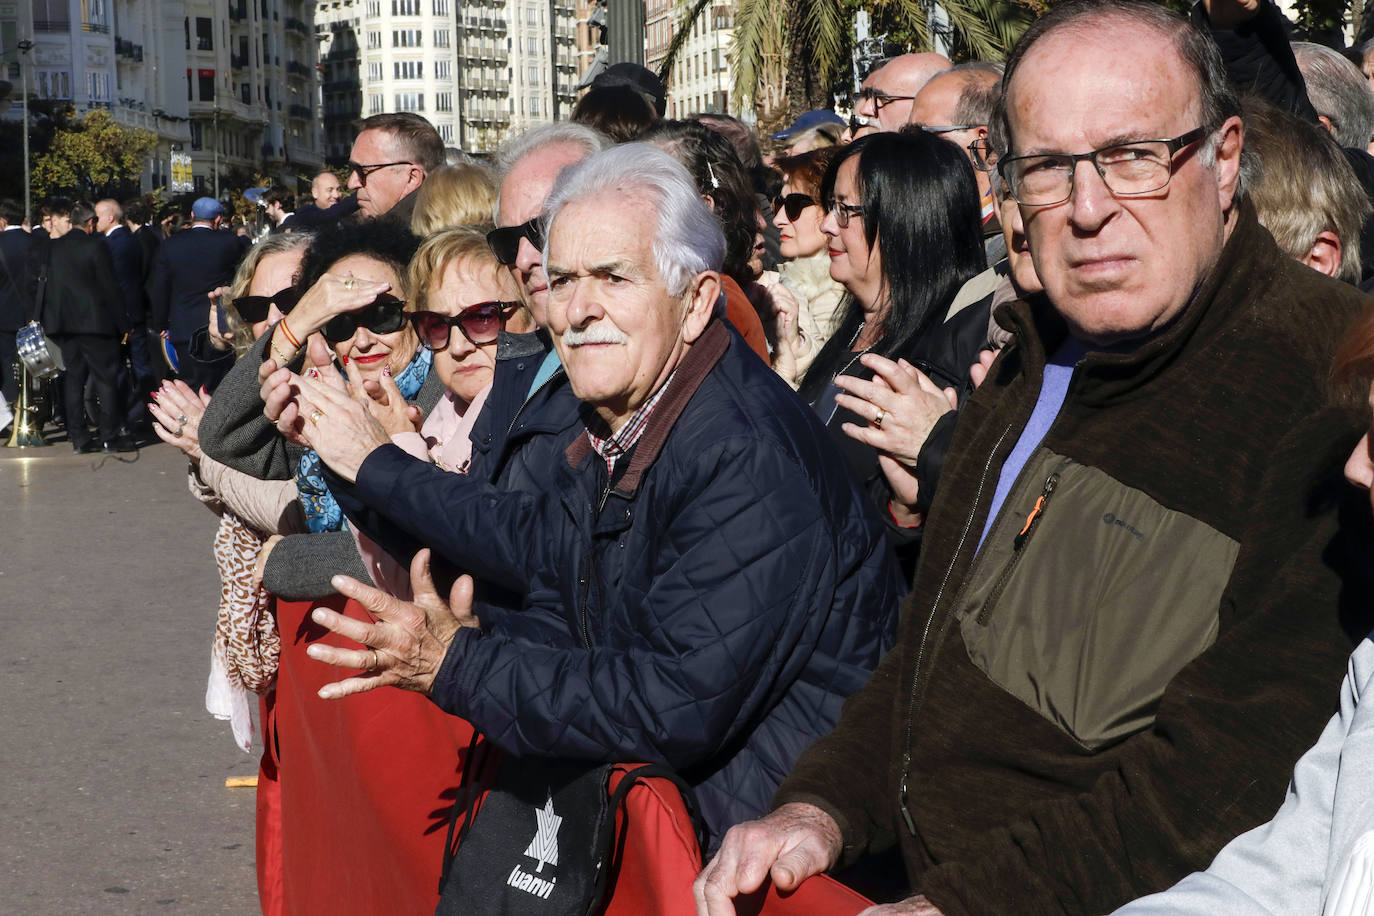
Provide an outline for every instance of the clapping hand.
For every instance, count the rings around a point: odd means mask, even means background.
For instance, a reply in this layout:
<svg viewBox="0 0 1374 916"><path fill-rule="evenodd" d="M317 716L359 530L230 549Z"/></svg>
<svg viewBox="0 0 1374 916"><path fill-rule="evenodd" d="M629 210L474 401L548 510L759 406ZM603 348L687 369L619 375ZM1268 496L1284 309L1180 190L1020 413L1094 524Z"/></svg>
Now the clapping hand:
<svg viewBox="0 0 1374 916"><path fill-rule="evenodd" d="M211 397L203 388L199 393L179 379L167 379L158 391L152 393L153 401L147 405L155 422L153 429L159 438L183 451L193 463L198 464L202 456L198 438L198 426Z"/></svg>
<svg viewBox="0 0 1374 916"><path fill-rule="evenodd" d="M335 699L389 685L428 694L453 638L461 627L479 627L479 621L473 614L473 580L463 575L454 584L447 601L438 595L429 571L430 551L421 549L412 561L410 571L414 599L407 602L346 576L335 576L331 583L340 593L358 602L378 620L370 624L318 607L312 613L312 620L339 635L364 645L362 649L345 649L317 643L306 649L311 658L340 667L362 670L363 674L321 687L319 694L323 699Z"/></svg>

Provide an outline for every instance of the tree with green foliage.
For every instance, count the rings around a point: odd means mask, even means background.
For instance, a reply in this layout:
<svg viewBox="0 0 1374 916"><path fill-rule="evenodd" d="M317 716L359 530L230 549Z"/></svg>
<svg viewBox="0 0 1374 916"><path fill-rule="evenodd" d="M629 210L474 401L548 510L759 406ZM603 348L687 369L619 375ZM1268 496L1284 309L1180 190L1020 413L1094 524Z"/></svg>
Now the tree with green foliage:
<svg viewBox="0 0 1374 916"><path fill-rule="evenodd" d="M874 34L886 34L888 42L910 51L930 51L936 43L933 25L935 4L932 0L736 0L732 66L733 97L753 100L756 115L766 123L789 121L808 110L831 107L833 90L847 82L853 41L852 24L856 11L867 10ZM1047 0L941 0L939 5L949 29L945 37L954 58L1000 60ZM709 13L720 0L690 0L683 4L672 41L658 75L666 81L696 19Z"/></svg>
<svg viewBox="0 0 1374 916"><path fill-rule="evenodd" d="M136 188L150 152L156 147L157 137L150 131L128 128L118 123L107 110L96 109L86 113L80 120L70 121L57 128L48 150L34 160L31 181L35 199L60 194L67 194L95 199L104 196L121 196Z"/></svg>

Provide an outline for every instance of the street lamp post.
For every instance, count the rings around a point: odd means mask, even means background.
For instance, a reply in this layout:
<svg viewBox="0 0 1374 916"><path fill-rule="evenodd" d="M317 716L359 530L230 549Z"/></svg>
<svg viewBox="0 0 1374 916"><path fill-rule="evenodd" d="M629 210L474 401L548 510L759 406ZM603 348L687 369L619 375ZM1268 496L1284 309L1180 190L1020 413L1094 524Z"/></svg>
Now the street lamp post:
<svg viewBox="0 0 1374 916"><path fill-rule="evenodd" d="M23 127L22 131L23 145L23 157L24 209L25 219L32 219L31 195L28 94L27 89L27 71L24 66L23 56L34 47L34 42L29 40L19 40L16 45L21 54L20 65L23 100Z"/></svg>

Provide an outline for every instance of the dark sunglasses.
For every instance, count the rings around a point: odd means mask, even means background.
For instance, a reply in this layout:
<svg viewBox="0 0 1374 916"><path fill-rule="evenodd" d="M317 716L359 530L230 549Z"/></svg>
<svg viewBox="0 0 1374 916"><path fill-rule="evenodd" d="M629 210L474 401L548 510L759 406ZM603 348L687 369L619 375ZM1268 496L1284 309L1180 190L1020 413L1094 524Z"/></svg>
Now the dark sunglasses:
<svg viewBox="0 0 1374 916"><path fill-rule="evenodd" d="M774 212L785 212L788 220L794 222L798 220L805 208L817 204L816 200L808 195L800 193L792 193L786 195L775 197L772 203Z"/></svg>
<svg viewBox="0 0 1374 916"><path fill-rule="evenodd" d="M383 292L370 304L356 311L337 315L330 319L323 329L323 335L329 344L336 344L351 338L361 326L376 334L389 334L400 330L406 325L405 301Z"/></svg>
<svg viewBox="0 0 1374 916"><path fill-rule="evenodd" d="M456 317L428 311L416 311L409 315L424 346L433 351L440 351L448 347L452 328L456 326L474 347L495 342L506 318L521 303L501 301L491 301L464 307Z"/></svg>
<svg viewBox="0 0 1374 916"><path fill-rule="evenodd" d="M242 296L233 300L232 304L242 319L250 325L268 319L270 307L274 304L282 315L288 314L299 300L302 294L293 286L285 288L270 296Z"/></svg>
<svg viewBox="0 0 1374 916"><path fill-rule="evenodd" d="M521 238L527 238L536 249L542 250L544 243L544 236L539 224L539 218L537 217L516 226L496 228L487 233L486 238L490 249L501 264L509 266L516 262Z"/></svg>

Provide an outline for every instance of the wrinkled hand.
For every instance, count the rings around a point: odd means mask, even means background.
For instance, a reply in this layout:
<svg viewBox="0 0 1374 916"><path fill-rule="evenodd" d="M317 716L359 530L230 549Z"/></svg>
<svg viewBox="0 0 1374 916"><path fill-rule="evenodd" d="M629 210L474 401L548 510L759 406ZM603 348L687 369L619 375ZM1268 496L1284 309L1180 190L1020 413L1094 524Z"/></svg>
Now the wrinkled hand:
<svg viewBox="0 0 1374 916"><path fill-rule="evenodd" d="M252 575L252 584L255 589L261 586L265 573L265 569L271 553L277 544L284 538L280 535L271 535L264 543L255 559Z"/></svg>
<svg viewBox="0 0 1374 916"><path fill-rule="evenodd" d="M389 290L391 286L387 281L371 281L353 277L351 273L344 275L326 273L308 289L292 310L290 316L290 328L299 340L304 340L305 336L321 329L335 315L358 310L372 303L378 295Z"/></svg>
<svg viewBox="0 0 1374 916"><path fill-rule="evenodd" d="M215 350L226 351L232 348L233 335L232 331L221 334L219 330L218 310L223 307L222 300L228 297L230 287L222 286L211 291L208 295L210 302L207 333L211 345Z"/></svg>
<svg viewBox="0 0 1374 916"><path fill-rule="evenodd" d="M473 579L462 575L454 585L447 602L438 595L430 574L428 549L417 552L410 569L414 600L407 602L345 576L336 576L331 582L340 593L357 601L378 620L371 625L320 607L312 612L312 620L341 636L366 646L360 650L344 649L317 643L306 649L309 657L335 666L362 670L365 674L324 686L318 693L323 699L335 699L389 685L428 694L453 638L461 627L479 627L479 622L473 614Z"/></svg>
<svg viewBox="0 0 1374 916"><path fill-rule="evenodd" d="M1216 28L1232 29L1256 17L1259 13L1263 0L1203 0L1203 7L1211 24Z"/></svg>
<svg viewBox="0 0 1374 916"><path fill-rule="evenodd" d="M943 916L942 912L923 895L919 895L897 903L871 907L862 911L858 916Z"/></svg>
<svg viewBox="0 0 1374 916"><path fill-rule="evenodd" d="M271 371L263 385L264 413L287 439L315 450L330 469L352 483L362 463L375 448L391 441L386 429L371 414L371 398L355 398L346 381L332 365L308 370L304 376L282 370Z"/></svg>
<svg viewBox="0 0 1374 916"><path fill-rule="evenodd" d="M350 392L354 398L363 403L389 436L410 432L419 432L423 422L423 414L419 407L408 403L401 393L388 367L383 368L380 379L364 379L354 362L346 366Z"/></svg>
<svg viewBox="0 0 1374 916"><path fill-rule="evenodd" d="M799 322L800 304L793 292L780 282L775 282L766 288L770 298L775 346L773 357L773 370L794 387L798 382L800 360L808 351L808 345L801 332Z"/></svg>
<svg viewBox="0 0 1374 916"><path fill-rule="evenodd" d="M159 390L152 393L153 401L148 404L149 411L155 421L153 429L160 439L184 452L192 462L198 464L202 457L198 436L198 426L211 397L203 388L198 392L179 379L167 379Z"/></svg>
<svg viewBox="0 0 1374 916"><path fill-rule="evenodd" d="M842 424L842 430L852 438L869 445L911 468L915 467L922 447L937 421L957 406L957 393L952 389L940 389L923 373L905 361L895 362L875 354L864 354L861 363L876 373L871 381L841 374L835 378L836 384L845 392L836 396L836 404L870 420L865 427L850 423ZM879 424L873 422L880 414L883 421Z"/></svg>
<svg viewBox="0 0 1374 916"><path fill-rule="evenodd" d="M734 916L733 898L756 891L769 876L780 891L792 891L806 879L831 867L837 860L842 847L841 833L834 819L817 807L802 803L788 803L760 819L739 824L728 831L716 855L697 878L693 886L698 916Z"/></svg>
<svg viewBox="0 0 1374 916"><path fill-rule="evenodd" d="M979 352L978 361L970 366L969 373L972 384L975 388L980 387L987 376L992 364L1000 353L1000 348L989 350L983 350Z"/></svg>

